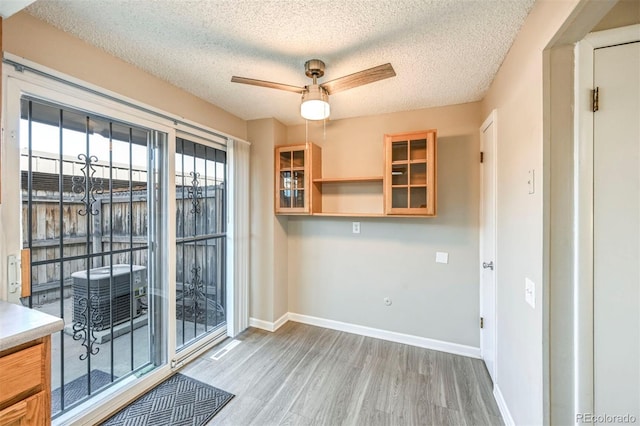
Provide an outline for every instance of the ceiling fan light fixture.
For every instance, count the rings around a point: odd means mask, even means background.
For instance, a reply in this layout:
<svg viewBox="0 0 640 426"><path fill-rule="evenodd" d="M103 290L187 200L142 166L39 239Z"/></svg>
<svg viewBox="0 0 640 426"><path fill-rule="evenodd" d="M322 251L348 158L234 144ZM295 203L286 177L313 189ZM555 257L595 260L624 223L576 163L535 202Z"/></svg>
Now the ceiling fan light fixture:
<svg viewBox="0 0 640 426"><path fill-rule="evenodd" d="M230 78L232 82L283 90L302 94L300 110L301 116L307 120L326 120L330 114L330 108L328 97L338 92L368 84L381 80L396 76L394 69L389 63L360 71L325 82L319 85L316 80L324 75L325 65L323 61L316 59L305 62L305 75L313 80L313 84L303 87L243 77L234 76Z"/></svg>
<svg viewBox="0 0 640 426"><path fill-rule="evenodd" d="M307 120L323 120L329 117L330 113L330 106L328 100L328 95L324 88L317 84L308 86L308 90L303 93L302 100L300 108L301 116Z"/></svg>

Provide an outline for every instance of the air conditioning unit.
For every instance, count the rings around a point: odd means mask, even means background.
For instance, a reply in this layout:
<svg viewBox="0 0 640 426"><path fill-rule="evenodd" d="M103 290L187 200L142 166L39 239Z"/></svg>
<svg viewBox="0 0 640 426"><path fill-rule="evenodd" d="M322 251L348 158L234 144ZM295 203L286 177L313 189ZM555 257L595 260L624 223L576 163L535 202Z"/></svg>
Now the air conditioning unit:
<svg viewBox="0 0 640 426"><path fill-rule="evenodd" d="M147 276L145 267L139 265L117 264L112 266L108 266L79 271L71 274L73 281L73 322L87 323L87 304L89 304L92 318L89 322L95 327L108 328L131 319L131 302L133 302L133 318L139 316L142 312L143 305L141 299L147 293Z"/></svg>

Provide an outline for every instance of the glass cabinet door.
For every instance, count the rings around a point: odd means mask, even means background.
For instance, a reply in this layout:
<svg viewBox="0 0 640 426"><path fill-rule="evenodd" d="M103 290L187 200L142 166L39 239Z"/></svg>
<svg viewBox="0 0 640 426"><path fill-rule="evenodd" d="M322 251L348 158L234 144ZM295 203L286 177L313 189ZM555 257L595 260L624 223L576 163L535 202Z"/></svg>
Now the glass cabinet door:
<svg viewBox="0 0 640 426"><path fill-rule="evenodd" d="M402 214L435 215L435 131L430 131L410 134L387 135L385 139L387 158L385 185L387 200L385 204L387 214Z"/></svg>
<svg viewBox="0 0 640 426"><path fill-rule="evenodd" d="M300 147L283 147L278 149L277 154L277 169L278 173L276 187L277 187L276 212L304 212L307 206L306 199L306 168L307 164L304 146Z"/></svg>
<svg viewBox="0 0 640 426"><path fill-rule="evenodd" d="M410 169L408 152L409 150L409 143L407 140L391 142L392 164L392 170L391 174L392 182L392 208L407 208L409 204L409 181Z"/></svg>

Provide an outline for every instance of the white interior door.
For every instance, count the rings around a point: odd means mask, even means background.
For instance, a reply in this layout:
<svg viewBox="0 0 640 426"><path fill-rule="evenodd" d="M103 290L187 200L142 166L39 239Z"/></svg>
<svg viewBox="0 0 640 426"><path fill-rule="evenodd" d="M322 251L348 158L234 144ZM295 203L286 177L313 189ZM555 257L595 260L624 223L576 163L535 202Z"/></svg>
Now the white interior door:
<svg viewBox="0 0 640 426"><path fill-rule="evenodd" d="M496 260L495 238L496 232L496 121L496 114L495 109L481 127L481 183L480 238L480 278L481 288L480 293L481 303L480 307L481 319L481 354L490 375L495 384L496 377L496 272L495 268Z"/></svg>
<svg viewBox="0 0 640 426"><path fill-rule="evenodd" d="M598 49L594 50L594 83L600 94L600 110L594 113L594 361L595 415L628 415L640 420L640 153L640 42Z"/></svg>

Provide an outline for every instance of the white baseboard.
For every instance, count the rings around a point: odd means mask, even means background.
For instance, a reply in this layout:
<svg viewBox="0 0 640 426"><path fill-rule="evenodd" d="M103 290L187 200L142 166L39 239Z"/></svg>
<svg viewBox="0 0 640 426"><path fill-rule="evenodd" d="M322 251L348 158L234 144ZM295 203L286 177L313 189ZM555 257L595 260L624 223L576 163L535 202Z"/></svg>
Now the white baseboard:
<svg viewBox="0 0 640 426"><path fill-rule="evenodd" d="M283 315L274 322L270 322L254 318L249 319L249 326L273 332L290 320L292 321L326 328L380 339L414 346L439 351L475 358L481 358L480 348L432 339L364 326L332 320L289 312Z"/></svg>
<svg viewBox="0 0 640 426"><path fill-rule="evenodd" d="M268 331L274 331L274 323L254 318L249 318L249 326Z"/></svg>
<svg viewBox="0 0 640 426"><path fill-rule="evenodd" d="M287 322L289 321L289 314L288 312L284 314L279 318L279 319L274 322L274 331L278 329Z"/></svg>
<svg viewBox="0 0 640 426"><path fill-rule="evenodd" d="M286 313L274 322L266 321L254 318L249 318L249 324L250 326L268 331L273 332L277 330L289 320L289 313Z"/></svg>
<svg viewBox="0 0 640 426"><path fill-rule="evenodd" d="M515 426L515 423L512 417L505 400L497 384L496 384L493 391L494 397L497 403L498 407L506 426Z"/></svg>
<svg viewBox="0 0 640 426"><path fill-rule="evenodd" d="M476 358L480 358L480 348L416 336L390 331L353 324L310 316L289 312L288 315L289 320L302 323L351 333L380 339L444 352Z"/></svg>

